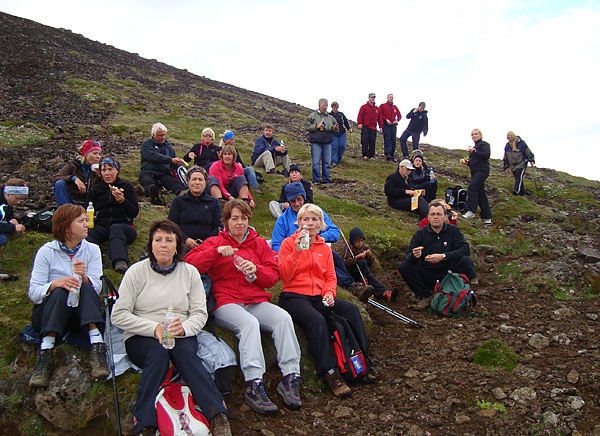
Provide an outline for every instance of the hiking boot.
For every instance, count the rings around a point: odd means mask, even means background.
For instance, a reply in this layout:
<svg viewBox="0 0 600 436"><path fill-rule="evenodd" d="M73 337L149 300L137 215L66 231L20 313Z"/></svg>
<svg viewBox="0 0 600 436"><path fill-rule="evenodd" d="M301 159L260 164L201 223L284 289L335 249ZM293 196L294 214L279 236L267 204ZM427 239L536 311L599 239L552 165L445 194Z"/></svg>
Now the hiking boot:
<svg viewBox="0 0 600 436"><path fill-rule="evenodd" d="M328 371L325 375L325 378L331 389L333 393L336 397L343 398L348 396L352 394L352 390L350 388L345 382L336 367Z"/></svg>
<svg viewBox="0 0 600 436"><path fill-rule="evenodd" d="M280 173L285 177L289 177L289 171L286 169L285 169Z"/></svg>
<svg viewBox="0 0 600 436"><path fill-rule="evenodd" d="M91 377L101 380L105 380L110 374L106 362L107 356L107 348L106 344L102 343L94 343L90 353Z"/></svg>
<svg viewBox="0 0 600 436"><path fill-rule="evenodd" d="M367 285L366 287L359 283L355 282L347 289L350 293L358 298L363 303L367 301L372 294L373 296L374 289L371 285Z"/></svg>
<svg viewBox="0 0 600 436"><path fill-rule="evenodd" d="M125 273L129 267L129 266L127 262L123 260L119 260L115 262L114 266L114 270L121 273Z"/></svg>
<svg viewBox="0 0 600 436"><path fill-rule="evenodd" d="M148 189L148 195L152 204L156 204L160 202L159 195L159 191L156 185L152 184L151 184Z"/></svg>
<svg viewBox="0 0 600 436"><path fill-rule="evenodd" d="M272 403L268 396L265 383L259 379L246 381L246 389L244 397L245 402L252 408L259 413L274 414L278 412L277 406Z"/></svg>
<svg viewBox="0 0 600 436"><path fill-rule="evenodd" d="M433 300L433 295L431 295L431 296L419 299L418 303L415 305L413 309L417 311L421 311L425 310L429 308L432 300Z"/></svg>
<svg viewBox="0 0 600 436"><path fill-rule="evenodd" d="M136 434L136 436L155 436L158 430L156 427L152 426L146 426L148 427L144 427L141 431Z"/></svg>
<svg viewBox="0 0 600 436"><path fill-rule="evenodd" d="M476 216L474 212L469 211L467 212L463 215L463 218L468 219L474 218Z"/></svg>
<svg viewBox="0 0 600 436"><path fill-rule="evenodd" d="M382 295L382 296L387 302L391 302L396 300L399 293L399 289L397 288L392 289L394 290L386 290Z"/></svg>
<svg viewBox="0 0 600 436"><path fill-rule="evenodd" d="M296 374L292 373L283 377L281 381L278 385L276 390L278 394L282 397L283 401L292 409L300 409L302 405L299 392L299 381L302 379Z"/></svg>
<svg viewBox="0 0 600 436"><path fill-rule="evenodd" d="M34 370L29 382L29 388L44 388L48 386L50 379L50 377L54 369L54 349L38 349L35 369Z"/></svg>
<svg viewBox="0 0 600 436"><path fill-rule="evenodd" d="M490 219L481 219L482 223L485 225L490 225L492 224L492 220Z"/></svg>
<svg viewBox="0 0 600 436"><path fill-rule="evenodd" d="M227 414L223 413L220 413L212 417L210 421L210 429L213 436L232 436L229 421Z"/></svg>

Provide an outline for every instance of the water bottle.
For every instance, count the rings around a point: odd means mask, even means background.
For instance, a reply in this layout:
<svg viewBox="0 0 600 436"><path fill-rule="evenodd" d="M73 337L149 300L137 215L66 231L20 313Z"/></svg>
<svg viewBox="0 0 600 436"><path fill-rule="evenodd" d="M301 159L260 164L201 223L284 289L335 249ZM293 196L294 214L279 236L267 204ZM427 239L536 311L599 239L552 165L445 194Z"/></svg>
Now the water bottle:
<svg viewBox="0 0 600 436"><path fill-rule="evenodd" d="M321 129L319 130L324 131L324 129L325 121L323 117L321 121L321 122L323 125L323 126L319 128Z"/></svg>
<svg viewBox="0 0 600 436"><path fill-rule="evenodd" d="M173 320L174 314L173 307L169 306L166 314L164 320L164 331L163 340L162 344L165 349L173 349L175 345L175 339L173 335L169 330L169 326Z"/></svg>
<svg viewBox="0 0 600 436"><path fill-rule="evenodd" d="M234 254L233 258L234 264L237 269L241 271L240 267L241 263L244 259L241 256ZM254 273L247 273L243 271L242 271L244 274L247 281L251 283L255 280L256 280L256 274Z"/></svg>
<svg viewBox="0 0 600 436"><path fill-rule="evenodd" d="M86 212L88 217L88 228L94 228L94 218L95 210L93 205L92 202L89 202Z"/></svg>
<svg viewBox="0 0 600 436"><path fill-rule="evenodd" d="M435 181L434 176L434 172L433 168L430 168L429 172L430 182L431 183L433 184Z"/></svg>
<svg viewBox="0 0 600 436"><path fill-rule="evenodd" d="M310 247L310 236L306 226L303 226L302 229L303 234L300 241L300 249L303 250L308 250Z"/></svg>
<svg viewBox="0 0 600 436"><path fill-rule="evenodd" d="M75 288L70 288L67 301L67 306L72 307L77 307L79 303L80 293L80 288L82 279L79 275L74 272L74 267L75 259L72 259L71 264L71 270L72 274L79 282L79 286Z"/></svg>

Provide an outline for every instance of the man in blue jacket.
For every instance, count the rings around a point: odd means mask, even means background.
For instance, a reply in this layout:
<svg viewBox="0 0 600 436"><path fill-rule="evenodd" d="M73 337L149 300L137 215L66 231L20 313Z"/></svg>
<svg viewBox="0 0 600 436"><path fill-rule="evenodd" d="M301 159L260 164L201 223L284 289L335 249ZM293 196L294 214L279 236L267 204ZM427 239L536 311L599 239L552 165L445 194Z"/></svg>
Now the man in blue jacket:
<svg viewBox="0 0 600 436"><path fill-rule="evenodd" d="M158 194L158 189L161 186L177 195L186 188L174 175L172 166L187 165L184 160L176 156L174 149L166 139L167 128L162 123L155 123L152 127L151 133L152 138L145 140L141 145L141 158L139 179L146 195L150 197L152 204L161 204Z"/></svg>
<svg viewBox="0 0 600 436"><path fill-rule="evenodd" d="M421 131L426 136L428 132L428 122L426 106L425 102L420 102L417 108L413 108L405 117L410 120L409 124L406 129L402 134L400 138L401 149L403 154L403 159L409 158L407 142L408 137L412 136L412 143L413 151L419 149L419 143Z"/></svg>
<svg viewBox="0 0 600 436"><path fill-rule="evenodd" d="M442 203L434 201L429 206L428 218L430 224L418 230L413 236L405 256L406 260L399 265L398 270L409 287L414 293L418 300L415 310L427 310L433 298L433 289L437 281L441 281L450 269L453 272L466 275L472 285L478 284L477 277L473 267L473 261L470 257L470 247L458 226L446 223L446 214L448 210Z"/></svg>
<svg viewBox="0 0 600 436"><path fill-rule="evenodd" d="M306 201L306 193L303 186L300 182L294 182L285 185L285 191L286 197L290 205L277 219L273 230L271 244L272 250L279 252L282 241L293 234L299 228L297 224L297 214ZM373 294L374 289L371 285L364 286L359 283L355 283L353 278L347 271L340 255L332 251L337 280L337 284L350 292L364 302ZM324 221L327 226L319 235L327 242L332 243L339 240L340 232L339 228L334 224L328 216L323 210Z"/></svg>
<svg viewBox="0 0 600 436"><path fill-rule="evenodd" d="M256 167L264 168L267 174L275 174L277 166L283 166L282 174L288 178L291 162L286 147L275 139L272 125L265 125L262 136L256 139L251 160L252 165Z"/></svg>

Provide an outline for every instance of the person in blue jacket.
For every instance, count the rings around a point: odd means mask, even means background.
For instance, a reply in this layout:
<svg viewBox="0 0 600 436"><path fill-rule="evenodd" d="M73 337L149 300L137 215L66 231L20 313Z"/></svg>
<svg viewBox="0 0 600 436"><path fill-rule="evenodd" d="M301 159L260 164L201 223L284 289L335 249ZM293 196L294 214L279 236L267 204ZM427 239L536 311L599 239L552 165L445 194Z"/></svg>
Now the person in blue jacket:
<svg viewBox="0 0 600 436"><path fill-rule="evenodd" d="M251 163L256 167L261 167L265 169L268 174L275 174L277 166L283 166L282 174L287 177L289 173L291 162L289 157L287 148L274 138L274 131L272 125L264 125L263 135L256 139L251 159Z"/></svg>
<svg viewBox="0 0 600 436"><path fill-rule="evenodd" d="M513 132L510 130L507 134L507 139L508 141L505 147L505 151L503 160L504 168L507 174L513 173L515 181L513 192L514 195L524 196L529 194L530 192L525 189L524 182L524 177L528 162L533 167L535 160L533 154L524 140L523 140Z"/></svg>
<svg viewBox="0 0 600 436"><path fill-rule="evenodd" d="M428 132L428 116L427 118L428 111L424 109L426 106L425 102L420 102L417 108L413 108L405 117L410 120L409 124L406 129L402 134L400 138L401 149L403 154L403 159L409 158L407 142L408 137L412 137L412 143L413 151L419 149L420 133L422 132L425 137Z"/></svg>

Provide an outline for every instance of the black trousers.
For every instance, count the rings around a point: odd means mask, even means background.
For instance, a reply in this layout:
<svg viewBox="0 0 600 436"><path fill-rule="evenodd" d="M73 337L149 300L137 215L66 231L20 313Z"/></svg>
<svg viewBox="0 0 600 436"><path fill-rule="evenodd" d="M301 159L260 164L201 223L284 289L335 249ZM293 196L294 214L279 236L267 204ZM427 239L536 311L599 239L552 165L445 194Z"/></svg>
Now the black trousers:
<svg viewBox="0 0 600 436"><path fill-rule="evenodd" d="M526 168L527 167L522 167L524 168L519 168L513 171L513 173L515 181L513 192L514 192L518 195L524 196L526 191L524 184L524 179Z"/></svg>
<svg viewBox="0 0 600 436"><path fill-rule="evenodd" d="M330 336L325 315L331 311L347 319L363 339L365 344L368 343L365 327L358 309L353 303L340 299L335 299L334 307L324 307L321 295L311 296L290 292L281 292L279 299L279 305L291 315L294 322L301 326L308 339L310 351L315 361L317 375L324 376L328 370L336 367L336 358L330 344Z"/></svg>
<svg viewBox="0 0 600 436"><path fill-rule="evenodd" d="M436 199L438 187L438 182L435 178L433 183L429 182L425 182L418 185L416 185L414 189L425 189L425 197L424 195L425 200L429 203Z"/></svg>
<svg viewBox="0 0 600 436"><path fill-rule="evenodd" d="M397 125L389 125L386 123L383 124L384 150L384 155L394 158L395 154L396 146Z"/></svg>
<svg viewBox="0 0 600 436"><path fill-rule="evenodd" d="M470 279L476 278L476 274L473 268L473 261L469 256L464 256L454 261L444 261L426 268L423 261L416 263L408 261L404 261L399 265L398 270L409 287L414 293L417 298L423 298L428 297L433 294L433 289L437 281L441 281L450 269L454 273L464 274Z"/></svg>
<svg viewBox="0 0 600 436"><path fill-rule="evenodd" d="M411 211L411 197L407 198L400 198L388 200L388 204L393 208L406 211ZM418 208L414 210L417 211L419 215L419 221L426 217L428 214L428 201L422 196L418 196Z"/></svg>
<svg viewBox="0 0 600 436"><path fill-rule="evenodd" d="M372 275L369 270L367 260L363 258L357 260L357 263L351 268L350 273L353 278L358 282L362 282L362 278L359 272L362 272L362 274L367 281L369 285L373 286L374 290L375 297L381 297L384 292L388 289L380 283L375 276Z"/></svg>
<svg viewBox="0 0 600 436"><path fill-rule="evenodd" d="M137 434L146 426L157 426L157 419L155 401L158 390L165 378L172 361L191 390L193 398L209 422L217 414L227 412L223 398L197 355L198 344L196 336L177 339L175 347L167 351L155 338L136 335L126 340L125 345L128 356L133 363L143 369L135 405L133 410L134 422L133 434Z"/></svg>
<svg viewBox="0 0 600 436"><path fill-rule="evenodd" d="M156 174L145 172L139 174L139 178L140 182L143 187L145 194L148 195L149 186L153 184L159 187L161 186L177 195L186 188L183 185L173 174Z"/></svg>
<svg viewBox="0 0 600 436"><path fill-rule="evenodd" d="M363 126L361 130L361 137L362 153L363 157L367 157L371 158L375 156L375 148L376 144L377 130L371 129L365 126Z"/></svg>
<svg viewBox="0 0 600 436"><path fill-rule="evenodd" d="M480 217L483 219L490 219L492 215L485 189L485 181L489 175L489 170L485 171L477 171L473 173L468 187L467 206L467 210L475 213L478 205L480 208Z"/></svg>
<svg viewBox="0 0 600 436"><path fill-rule="evenodd" d="M64 288L56 288L46 297L42 303L34 306L32 313L32 325L36 331L40 332L42 338L51 333L55 333L59 341L66 331L79 332L83 338L89 339L89 323L95 323L100 332L104 331L104 320L101 299L90 284L84 282L81 286L80 291L80 298L79 305L75 308L67 306L67 299L69 291Z"/></svg>
<svg viewBox="0 0 600 436"><path fill-rule="evenodd" d="M118 260L123 260L129 263L129 259L127 249L127 244L134 242L137 236L137 232L133 226L125 223L116 223L107 228L100 225L95 225L94 228L88 230L88 234L87 241L99 245L108 240L108 245L109 257L114 267L114 263Z"/></svg>

